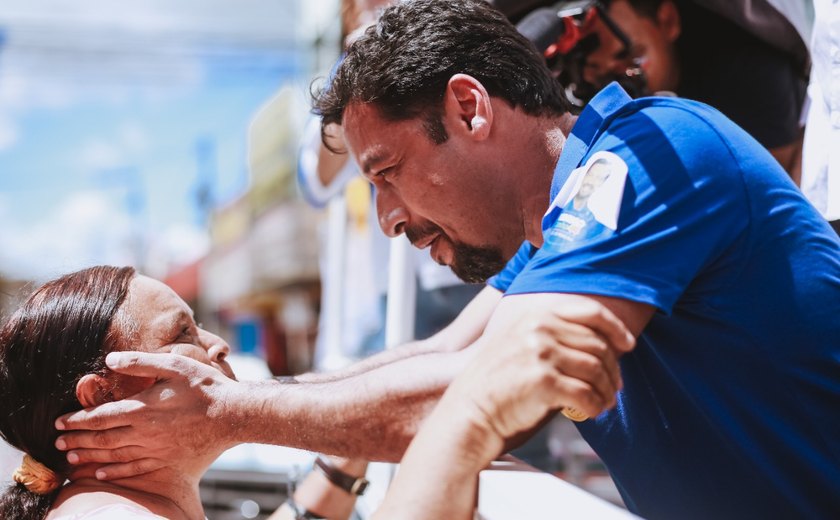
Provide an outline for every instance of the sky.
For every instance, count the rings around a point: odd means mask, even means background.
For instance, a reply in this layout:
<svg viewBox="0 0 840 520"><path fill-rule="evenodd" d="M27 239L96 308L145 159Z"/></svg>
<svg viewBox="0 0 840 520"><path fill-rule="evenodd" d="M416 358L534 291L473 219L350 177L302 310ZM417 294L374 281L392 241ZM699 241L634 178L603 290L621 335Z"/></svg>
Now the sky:
<svg viewBox="0 0 840 520"><path fill-rule="evenodd" d="M201 178L208 182L215 202L222 205L240 195L247 187L247 127L255 112L285 84L292 84L303 94L308 84L306 57L294 28L295 8L289 0L167 0L138 0L123 2L104 0L3 0L0 14L0 277L41 280L95 263L134 264L142 257L158 277L166 267L184 264L206 253L210 240L195 196ZM199 147L210 153L200 168Z"/></svg>

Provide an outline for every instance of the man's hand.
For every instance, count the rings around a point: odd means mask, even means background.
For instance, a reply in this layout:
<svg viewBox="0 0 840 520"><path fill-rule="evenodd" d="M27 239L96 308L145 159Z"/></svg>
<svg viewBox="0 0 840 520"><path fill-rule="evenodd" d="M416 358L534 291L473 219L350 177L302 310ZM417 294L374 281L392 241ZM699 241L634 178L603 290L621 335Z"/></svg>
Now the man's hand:
<svg viewBox="0 0 840 520"><path fill-rule="evenodd" d="M110 480L142 474L175 464L179 460L200 460L210 456L214 457L234 443L230 440L236 418L230 412L231 392L237 383L214 368L184 356L135 352L110 353L106 359L107 366L118 373L155 379L157 383L135 396L62 416L55 422L58 430L75 430L63 434L56 440L56 447L67 452L68 461L73 464L101 463L106 465L97 470L96 478Z"/></svg>
<svg viewBox="0 0 840 520"><path fill-rule="evenodd" d="M468 368L452 382L444 400L455 399L473 413L471 418L479 429L492 431L504 440L535 425L549 413L562 407L572 407L592 417L615 405L617 392L623 387L617 357L633 347L633 337L620 321L605 307L595 304L598 308L596 314L591 308L575 319L561 318L556 309L547 309L534 313L514 324L508 331L487 339Z"/></svg>
<svg viewBox="0 0 840 520"><path fill-rule="evenodd" d="M424 511L424 518L471 518L475 506L479 471L502 452L505 440L538 424L549 413L564 406L573 406L593 416L615 403L615 394L622 386L616 358L633 347L634 339L622 322L607 308L594 300L576 301L573 309L560 305L546 306L523 315L508 316L505 328L495 327L472 347L476 349L473 359L451 384L412 442L402 461L400 469L375 519L414 518L408 511Z"/></svg>

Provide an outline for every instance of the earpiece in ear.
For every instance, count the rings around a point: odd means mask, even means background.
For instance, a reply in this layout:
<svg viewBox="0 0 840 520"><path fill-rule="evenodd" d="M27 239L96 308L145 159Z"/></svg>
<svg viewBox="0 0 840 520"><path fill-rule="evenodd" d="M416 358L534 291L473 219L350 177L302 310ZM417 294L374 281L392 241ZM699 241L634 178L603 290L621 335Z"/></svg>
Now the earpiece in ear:
<svg viewBox="0 0 840 520"><path fill-rule="evenodd" d="M477 115L472 118L471 122L471 126L473 130L477 130L478 129L482 126L486 124L486 120L482 117Z"/></svg>

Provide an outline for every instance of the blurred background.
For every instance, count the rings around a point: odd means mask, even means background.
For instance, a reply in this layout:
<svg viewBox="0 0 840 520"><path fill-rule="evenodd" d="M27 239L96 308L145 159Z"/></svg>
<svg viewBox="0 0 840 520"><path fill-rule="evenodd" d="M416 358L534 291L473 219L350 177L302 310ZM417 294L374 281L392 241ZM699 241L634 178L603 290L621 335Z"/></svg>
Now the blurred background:
<svg viewBox="0 0 840 520"><path fill-rule="evenodd" d="M235 350L246 353L291 346L289 359L272 359L279 373L301 368L308 364L318 298L317 241L313 239L318 215L296 201L294 174L300 129L307 115L310 81L327 70L338 54L338 8L335 1L259 0L228 1L216 0L133 0L129 2L49 0L4 0L0 13L0 305L7 309L27 286L93 264L134 265L145 274L167 281L195 308L203 324L227 337Z"/></svg>
<svg viewBox="0 0 840 520"><path fill-rule="evenodd" d="M240 377L252 379L307 370L311 365L320 296L317 231L321 214L298 200L294 178L301 129L308 116L310 82L326 73L338 55L340 35L337 0L129 0L4 0L0 6L0 311L4 316L38 284L61 274L94 264L135 265L142 273L168 282L196 311L198 320L230 341ZM210 518L261 518L284 500L288 487L311 457L288 450L249 446L227 454L209 474L202 489ZM1 480L7 480L21 455L0 446Z"/></svg>

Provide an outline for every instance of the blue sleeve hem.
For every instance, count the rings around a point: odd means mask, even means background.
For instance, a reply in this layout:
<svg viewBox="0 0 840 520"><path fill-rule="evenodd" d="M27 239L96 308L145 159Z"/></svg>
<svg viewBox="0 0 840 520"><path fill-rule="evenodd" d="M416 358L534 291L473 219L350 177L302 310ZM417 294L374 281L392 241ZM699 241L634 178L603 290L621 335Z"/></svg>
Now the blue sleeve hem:
<svg viewBox="0 0 840 520"><path fill-rule="evenodd" d="M505 296L521 294L550 293L566 293L585 294L619 298L653 306L666 315L670 315L681 292L677 286L656 280L629 279L623 275L588 269L577 268L564 270L562 275L551 281L541 277L530 284L527 273L523 273L505 292Z"/></svg>

